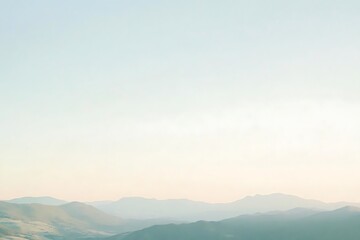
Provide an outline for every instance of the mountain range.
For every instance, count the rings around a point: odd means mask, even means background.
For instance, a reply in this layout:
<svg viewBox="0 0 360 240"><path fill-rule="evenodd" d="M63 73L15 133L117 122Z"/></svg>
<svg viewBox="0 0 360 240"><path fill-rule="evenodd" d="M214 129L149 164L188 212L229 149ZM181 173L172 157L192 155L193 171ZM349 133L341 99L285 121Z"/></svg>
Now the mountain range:
<svg viewBox="0 0 360 240"><path fill-rule="evenodd" d="M161 200L141 198L137 197L129 198L123 198L117 201L100 204L96 205L96 202L91 204L104 212L124 218L137 219L146 219L161 218L172 219L181 221L216 220L220 220L233 217L240 215L273 211L284 211L296 208L304 208L326 210L332 210L350 205L360 207L359 203L340 202L336 203L327 203L315 200L305 199L295 196L278 193L273 194L249 196L233 202L227 203L209 203L194 201L183 199Z"/></svg>
<svg viewBox="0 0 360 240"><path fill-rule="evenodd" d="M268 229L274 232L286 232L285 229L293 229L289 234L298 234L295 226L301 226L311 222L315 224L325 224L324 227L330 227L330 223L316 222L315 219L322 219L338 221L352 219L355 223L349 222L350 226L359 227L357 222L360 204L343 202L333 203L327 203L315 200L305 199L290 195L276 193L274 194L249 196L234 202L226 203L207 203L183 199L163 200L149 199L137 197L123 198L117 201L102 201L86 203L70 202L49 197L27 197L0 202L0 239L32 239L36 240L55 239L105 239L109 237L128 240L135 239L148 240L155 239L161 240L166 232L174 234L174 239L191 239L198 234L203 237L210 231L231 236L241 236L236 232L239 228L242 234L248 234L249 239L263 239L254 232L249 231L255 226L261 229ZM284 227L284 229L276 229L270 222ZM181 235L184 231L195 235L185 236ZM215 239L222 239L222 235ZM269 234L265 230L264 235ZM279 239L283 239L275 234ZM243 237L237 239L247 239ZM144 234L150 238L144 237Z"/></svg>
<svg viewBox="0 0 360 240"><path fill-rule="evenodd" d="M360 207L360 203L343 202L329 203L316 200L306 199L295 196L278 193L273 194L248 196L239 200L227 203L209 203L184 199L177 199L161 200L138 197L129 197L120 199L116 201L105 200L105 201L86 202L86 204L93 206L102 211L109 214L126 219L140 219L144 220L155 219L170 219L178 221L219 220L245 214L257 213L273 211L284 211L296 208L304 208L326 210L332 210L347 206L356 206ZM23 198L18 198L6 201L12 203L36 203L57 206L67 203L66 201L49 197L25 197Z"/></svg>

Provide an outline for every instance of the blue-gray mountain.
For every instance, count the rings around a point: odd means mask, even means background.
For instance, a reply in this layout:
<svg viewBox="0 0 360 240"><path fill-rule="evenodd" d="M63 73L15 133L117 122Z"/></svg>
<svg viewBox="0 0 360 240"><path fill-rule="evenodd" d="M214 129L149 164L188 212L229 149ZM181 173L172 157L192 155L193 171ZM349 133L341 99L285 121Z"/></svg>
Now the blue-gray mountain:
<svg viewBox="0 0 360 240"><path fill-rule="evenodd" d="M360 209L353 207L345 207L334 211L324 212L320 212L302 209L297 209L289 212L251 215L247 215L217 222L211 222L201 221L188 224L155 226L128 234L123 234L109 238L108 240L203 240L228 240L232 239L237 240L332 240L360 240Z"/></svg>
<svg viewBox="0 0 360 240"><path fill-rule="evenodd" d="M349 205L356 206L360 206L360 204L356 203L341 202L337 203L327 203L315 200L305 199L295 196L276 193L274 194L249 196L237 201L226 203L221 203L213 204L182 199L176 200L162 200L139 198L124 198L114 202L99 204L95 203L90 203L103 211L123 218L138 219L149 219L158 218L175 219L181 221L189 221L208 220L215 221L233 217L243 214L248 214L273 211L284 211L296 208L304 208L326 210L332 210Z"/></svg>
<svg viewBox="0 0 360 240"><path fill-rule="evenodd" d="M249 196L233 202L227 203L218 203L214 204L184 199L179 199L161 200L136 197L123 198L117 201L99 201L85 203L93 206L106 213L126 219L172 219L176 221L189 221L208 220L215 221L233 217L243 214L247 214L274 211L284 211L295 208L304 208L326 210L334 210L348 205L360 207L359 203L340 202L334 203L327 203L315 200L305 199L295 196L278 193L267 195L261 195ZM66 201L48 197L27 197L9 200L8 202L15 203L38 203L46 205L63 205Z"/></svg>

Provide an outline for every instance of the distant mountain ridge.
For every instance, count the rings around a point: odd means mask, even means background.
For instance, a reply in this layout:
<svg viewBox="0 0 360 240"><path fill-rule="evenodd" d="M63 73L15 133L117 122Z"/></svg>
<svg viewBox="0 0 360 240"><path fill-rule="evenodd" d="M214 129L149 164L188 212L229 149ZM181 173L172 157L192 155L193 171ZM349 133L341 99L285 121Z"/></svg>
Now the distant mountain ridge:
<svg viewBox="0 0 360 240"><path fill-rule="evenodd" d="M158 200L134 197L130 198L125 198L112 202L99 205L93 205L106 212L125 218L140 219L165 218L170 218L183 221L212 220L220 220L237 216L237 215L259 213L274 211L284 211L296 208L302 208L328 210L332 210L349 205L360 206L360 204L343 202L335 203L326 203L321 201L301 198L296 196L277 193L272 194L248 196L242 199L228 203L208 203L183 199Z"/></svg>
<svg viewBox="0 0 360 240"><path fill-rule="evenodd" d="M140 219L144 220L157 219L171 219L175 221L220 220L237 216L236 215L268 212L275 211L284 211L296 208L306 208L311 209L334 210L349 205L360 207L360 203L337 202L339 203L326 203L321 201L301 198L296 196L279 193L272 193L274 194L248 196L236 201L225 203L209 203L184 199L174 199L162 200L139 197L128 197L120 199L116 201L99 201L89 202L85 204L93 206L102 211L125 219ZM21 204L38 203L47 205L58 206L68 202L50 197L25 197L9 200L8 202Z"/></svg>
<svg viewBox="0 0 360 240"><path fill-rule="evenodd" d="M5 201L7 202L21 204L31 204L36 203L45 205L49 205L56 206L61 205L67 203L67 201L62 200L47 196L44 196L40 197L25 197L17 198Z"/></svg>

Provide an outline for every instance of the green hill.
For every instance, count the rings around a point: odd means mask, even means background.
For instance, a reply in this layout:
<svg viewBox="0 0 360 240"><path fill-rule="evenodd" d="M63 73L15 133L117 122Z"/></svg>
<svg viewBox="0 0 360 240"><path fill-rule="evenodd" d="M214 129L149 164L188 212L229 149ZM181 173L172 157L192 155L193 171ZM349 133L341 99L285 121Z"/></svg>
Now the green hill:
<svg viewBox="0 0 360 240"><path fill-rule="evenodd" d="M77 202L73 202L58 206L53 206L37 204L16 204L0 201L0 239L16 239L12 237L18 237L18 239L31 239L35 240L56 239L62 240L89 239L108 237L120 233L134 231L148 227L157 224L167 224L175 221L164 219L132 220L123 220L117 217L105 213L92 206Z"/></svg>
<svg viewBox="0 0 360 240"><path fill-rule="evenodd" d="M360 239L360 210L356 208L344 208L328 212L313 213L301 211L297 212L291 211L283 213L263 214L242 216L217 222L211 222L201 221L189 224L155 226L125 235L120 235L109 238L109 240L192 240L227 240L231 239L238 240L356 240Z"/></svg>
<svg viewBox="0 0 360 240"><path fill-rule="evenodd" d="M117 229L122 224L122 220L116 217L108 215L93 207L80 203L70 203L59 206L52 206L37 204L15 204L4 202L0 202L0 236L13 235L27 235L31 236L35 234L41 236L54 238L57 236L61 236L71 238L87 236L108 236L112 234L118 233Z"/></svg>

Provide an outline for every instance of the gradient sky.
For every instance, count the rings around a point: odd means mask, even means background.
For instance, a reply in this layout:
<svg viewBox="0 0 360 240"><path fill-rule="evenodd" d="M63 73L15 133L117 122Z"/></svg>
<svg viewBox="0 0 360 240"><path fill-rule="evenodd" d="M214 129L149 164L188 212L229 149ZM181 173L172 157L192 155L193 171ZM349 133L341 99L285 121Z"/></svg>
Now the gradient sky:
<svg viewBox="0 0 360 240"><path fill-rule="evenodd" d="M0 200L23 196L36 196L49 195L63 199L85 201L136 196L160 198L185 198L214 202L224 202L234 200L250 194L280 192L329 201L345 200L360 201L360 0L313 0L291 1L279 0L215 1L209 0L153 1L68 0L56 1L0 0Z"/></svg>

